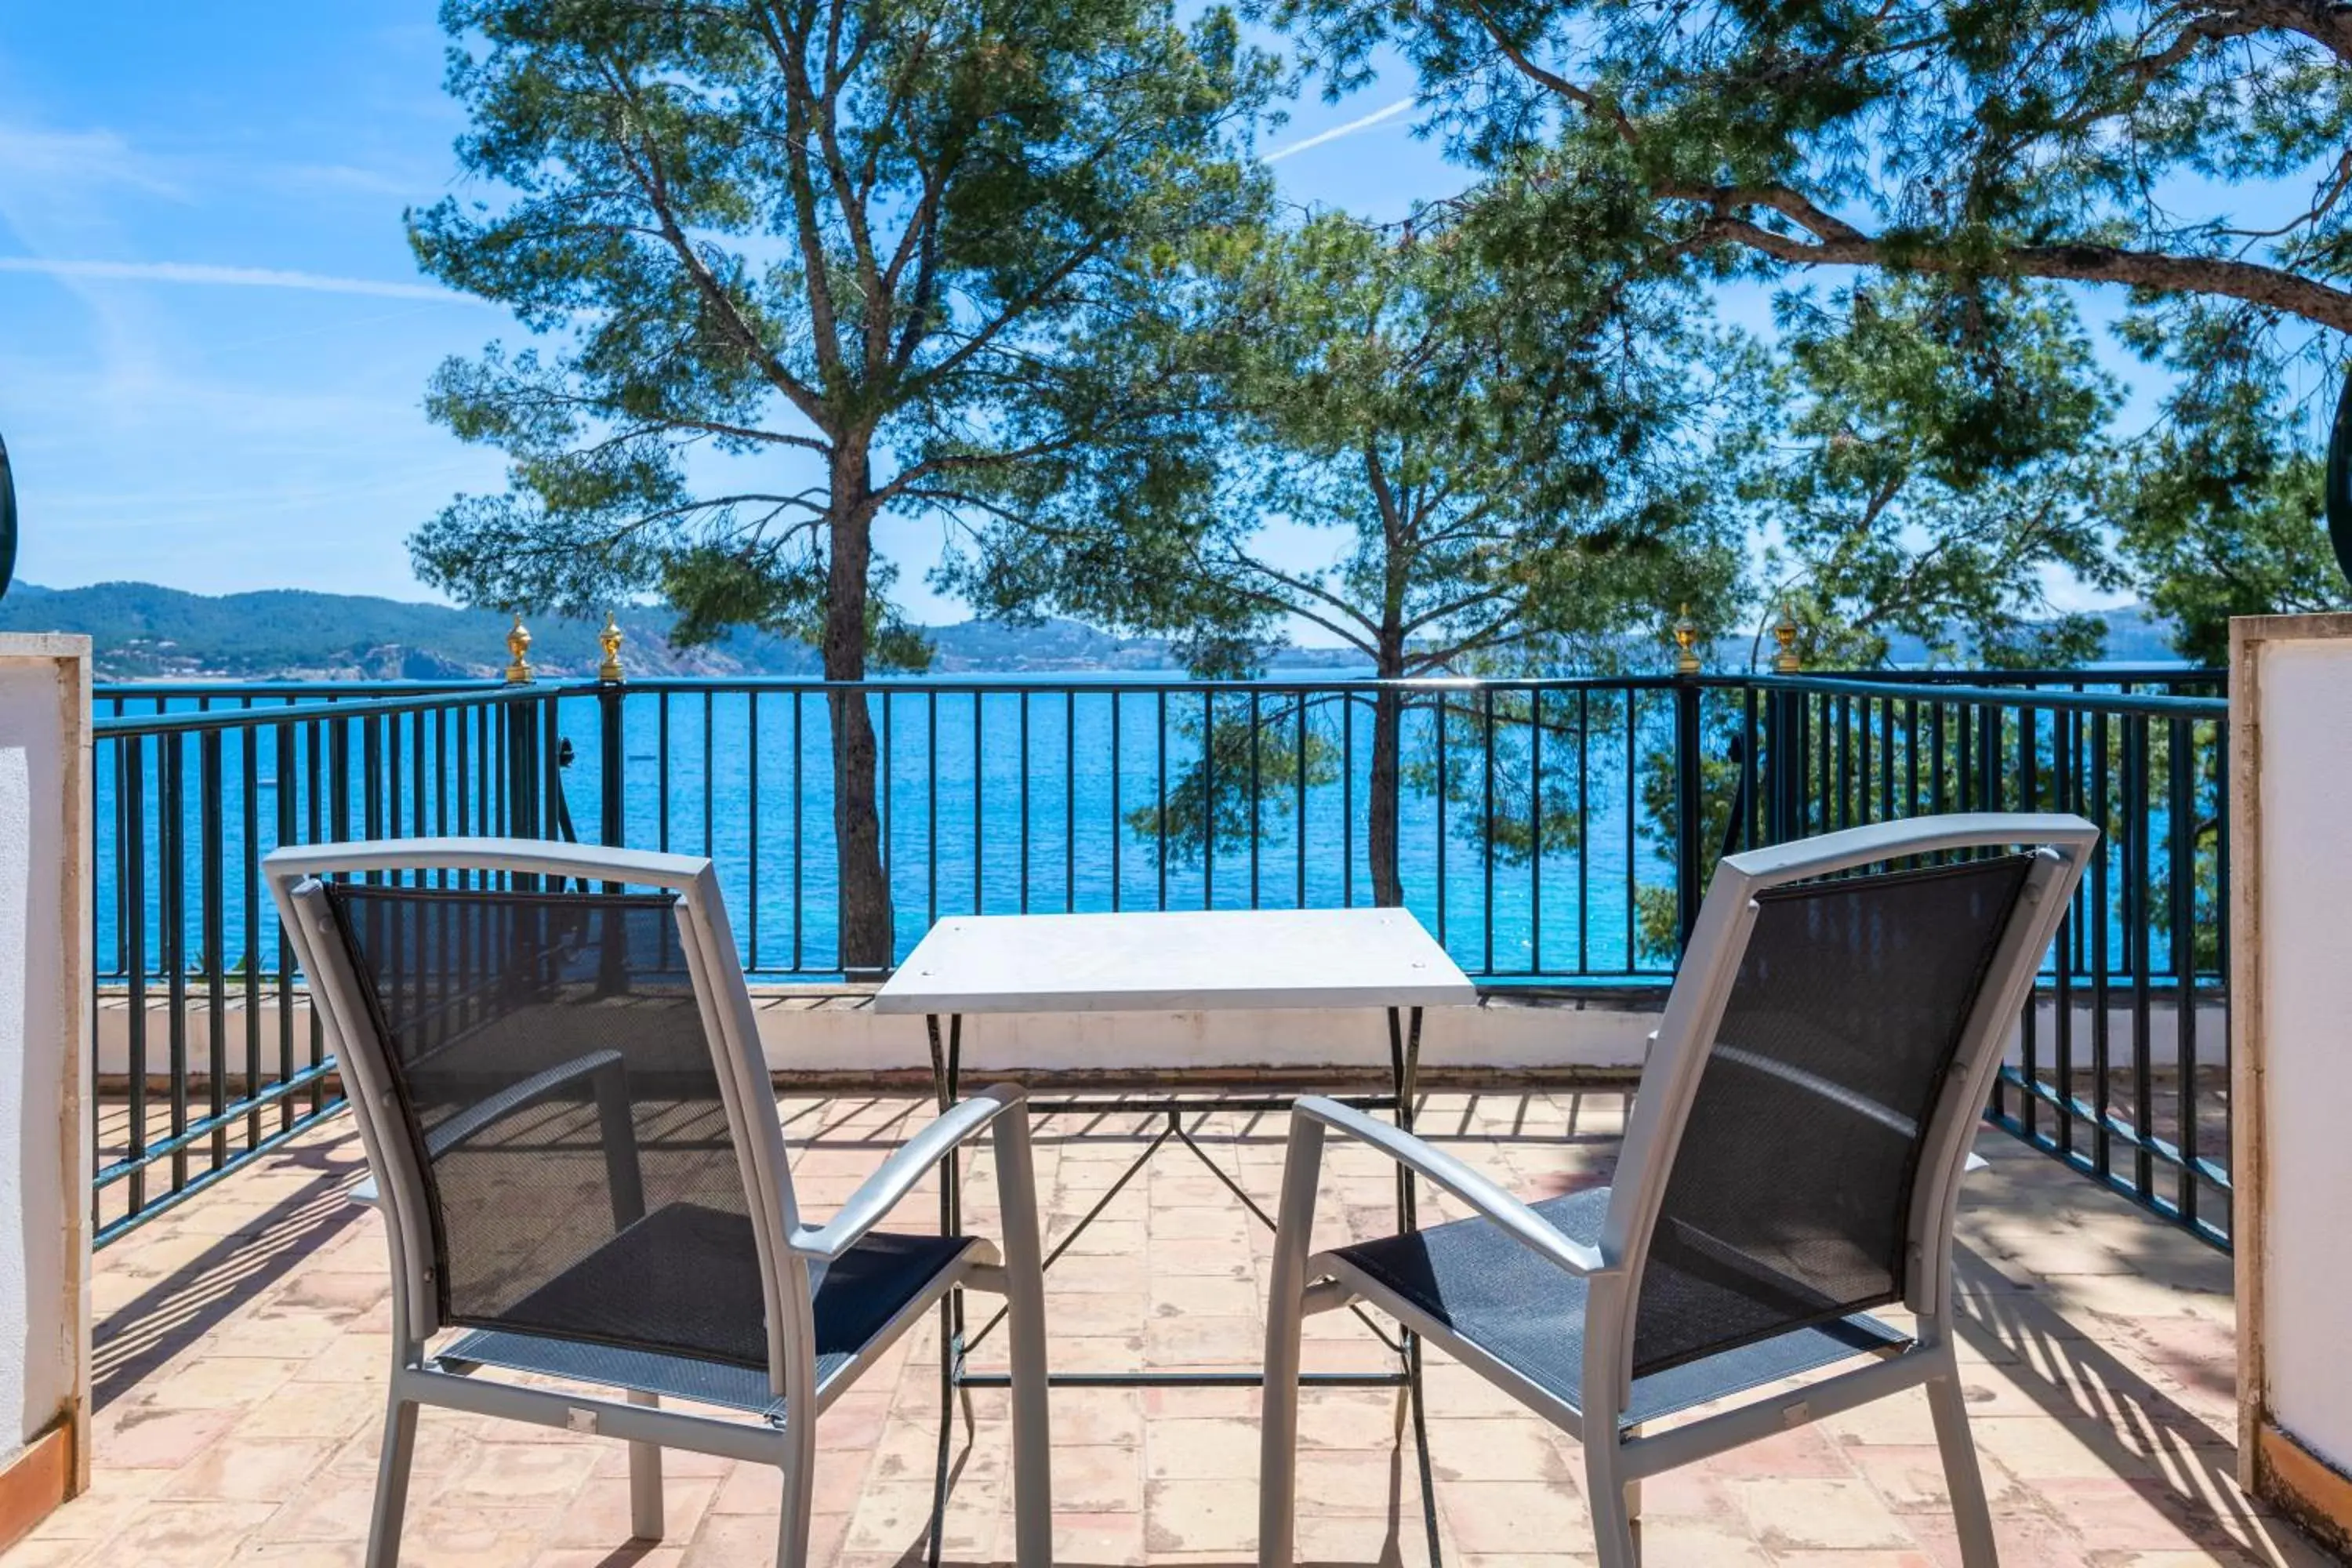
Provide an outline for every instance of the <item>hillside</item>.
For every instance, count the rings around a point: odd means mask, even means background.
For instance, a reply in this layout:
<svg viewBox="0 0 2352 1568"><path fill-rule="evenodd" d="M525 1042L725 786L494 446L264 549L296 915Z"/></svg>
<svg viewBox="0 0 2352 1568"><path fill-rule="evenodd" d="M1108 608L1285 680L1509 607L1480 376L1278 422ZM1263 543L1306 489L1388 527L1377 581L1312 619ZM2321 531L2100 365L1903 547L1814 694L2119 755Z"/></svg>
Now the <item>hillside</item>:
<svg viewBox="0 0 2352 1568"><path fill-rule="evenodd" d="M0 603L0 630L81 632L93 637L100 679L447 679L496 678L504 669L507 618L495 613L374 597L282 589L209 597L143 583L115 583L60 591L18 583ZM938 673L1170 670L1177 667L1164 640L1118 637L1076 622L1048 619L1032 626L978 621L929 628ZM814 675L816 653L805 644L763 633L738 632L709 647L677 648L665 640L672 618L666 611L642 606L622 616L625 666L632 676ZM533 663L547 675L591 675L601 657L596 634L602 623L547 617L531 621ZM2141 609L2112 612L2107 658L2116 663L2171 663L2166 626ZM1362 661L1348 649L1293 648L1276 655L1276 668L1358 669ZM1708 659L1711 668L1737 668L1748 651L1744 643ZM1897 664L1918 652L1898 646Z"/></svg>
<svg viewBox="0 0 2352 1568"><path fill-rule="evenodd" d="M503 672L508 617L490 612L365 596L281 589L209 597L148 584L117 583L57 591L19 582L0 603L0 630L80 632L94 638L98 676L116 679L446 679L494 678ZM1073 621L1047 620L1031 627L978 621L928 629L939 672L1171 669L1169 647L1160 640L1120 638ZM622 615L625 666L632 676L813 675L819 669L816 652L803 642L740 630L710 646L677 649L665 639L673 618L665 611L641 607ZM592 675L601 657L598 623L547 617L530 621L532 663L546 675ZM1349 667L1360 661L1342 650L1287 649L1276 662L1287 667Z"/></svg>

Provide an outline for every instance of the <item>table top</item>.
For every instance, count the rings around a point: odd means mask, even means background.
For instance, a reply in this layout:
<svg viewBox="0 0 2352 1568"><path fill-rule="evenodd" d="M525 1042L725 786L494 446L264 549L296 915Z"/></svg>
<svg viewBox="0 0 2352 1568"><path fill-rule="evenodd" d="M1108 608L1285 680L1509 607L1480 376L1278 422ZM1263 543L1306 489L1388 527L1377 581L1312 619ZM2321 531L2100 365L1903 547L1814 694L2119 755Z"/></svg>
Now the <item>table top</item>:
<svg viewBox="0 0 2352 1568"><path fill-rule="evenodd" d="M880 1014L930 1014L1194 1010L1240 1008L1420 1007L1472 1004L1477 995L1469 980L1412 915L1396 908L1328 910L1224 910L954 917L940 921L876 994L873 1006Z"/></svg>

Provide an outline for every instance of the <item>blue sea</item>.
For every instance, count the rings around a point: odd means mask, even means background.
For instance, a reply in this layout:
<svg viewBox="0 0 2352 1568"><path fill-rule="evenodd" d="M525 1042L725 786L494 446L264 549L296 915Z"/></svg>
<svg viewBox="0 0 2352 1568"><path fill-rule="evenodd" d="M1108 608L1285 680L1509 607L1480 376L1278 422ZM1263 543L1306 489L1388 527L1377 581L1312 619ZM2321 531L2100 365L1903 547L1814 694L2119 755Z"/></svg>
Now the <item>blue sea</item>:
<svg viewBox="0 0 2352 1568"><path fill-rule="evenodd" d="M1324 689L1305 704L1279 690L1142 689L1064 676L971 688L916 681L868 696L886 764L879 799L900 955L940 916L975 912L1328 906L1373 901L1368 845L1371 724L1368 701ZM1561 979L1660 973L1669 961L1641 935L1640 902L1671 910L1671 828L1642 785L1670 746L1672 713L1665 693L1549 693L1536 727L1508 697L1492 722L1471 692L1444 720L1430 707L1406 715L1400 862L1407 904L1471 973ZM150 972L175 945L198 971L278 968L277 929L256 870L277 843L481 829L503 821L492 710L289 725L256 721L207 737L102 736L98 757L97 945L102 973ZM622 841L709 856L717 863L749 970L760 976L823 975L837 968L830 731L821 692L665 684L621 699ZM549 701L572 761L557 772L572 831L593 842L604 825L603 714L593 695ZM1222 814L1215 843L1182 832L1213 795ZM1211 720L1219 737L1212 777L1198 772ZM165 711L190 711L197 699L170 698Z"/></svg>

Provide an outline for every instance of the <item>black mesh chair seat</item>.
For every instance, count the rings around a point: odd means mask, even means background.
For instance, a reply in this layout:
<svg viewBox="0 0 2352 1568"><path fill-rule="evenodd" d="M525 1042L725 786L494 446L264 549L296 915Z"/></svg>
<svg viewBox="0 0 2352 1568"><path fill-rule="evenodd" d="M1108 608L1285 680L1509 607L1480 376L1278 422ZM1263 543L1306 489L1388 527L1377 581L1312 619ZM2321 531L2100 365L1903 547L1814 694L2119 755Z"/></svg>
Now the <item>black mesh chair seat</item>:
<svg viewBox="0 0 2352 1568"><path fill-rule="evenodd" d="M1345 1260L1454 1333L1579 1411L1585 1409L1581 1385L1587 1285L1520 1244L1490 1219L1472 1218L1333 1250ZM1634 1379L1624 1425L1641 1424L1860 1354L1900 1351L1911 1343L1906 1336L1859 1312L1780 1332ZM1600 1186L1530 1205L1571 1239L1597 1245L1612 1191Z"/></svg>
<svg viewBox="0 0 2352 1568"><path fill-rule="evenodd" d="M444 1360L492 1365L655 1392L782 1417L784 1410L770 1391L759 1263L749 1219L683 1202L651 1214L501 1314L502 1328L465 1334L441 1353ZM871 1232L836 1260L811 1266L816 1373L820 1386L869 1346L923 1290L973 1244L970 1237ZM635 1315L650 1306L679 1332L680 1345L648 1346ZM727 1360L715 1359L694 1347L731 1343L739 1349Z"/></svg>

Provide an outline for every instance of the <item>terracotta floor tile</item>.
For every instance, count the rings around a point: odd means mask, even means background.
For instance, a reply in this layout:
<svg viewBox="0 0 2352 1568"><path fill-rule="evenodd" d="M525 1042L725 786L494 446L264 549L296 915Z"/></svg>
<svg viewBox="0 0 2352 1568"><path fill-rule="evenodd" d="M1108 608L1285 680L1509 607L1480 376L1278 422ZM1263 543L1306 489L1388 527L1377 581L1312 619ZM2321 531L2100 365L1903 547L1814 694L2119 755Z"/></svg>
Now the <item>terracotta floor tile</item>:
<svg viewBox="0 0 2352 1568"><path fill-rule="evenodd" d="M1911 1537L1883 1499L1862 1480L1801 1478L1756 1479L1748 1476L1732 1483L1755 1540L1771 1551L1883 1549L1905 1548L1912 1544Z"/></svg>
<svg viewBox="0 0 2352 1568"><path fill-rule="evenodd" d="M100 1366L145 1369L110 1387L95 1423L96 1489L47 1520L0 1567L179 1568L228 1562L355 1568L372 1498L391 1326L380 1220L346 1210L337 1190L361 1165L348 1123L329 1123L99 1255ZM2006 1563L2034 1568L2316 1567L2317 1549L2234 1489L2234 1352L2225 1258L1991 1132L1995 1168L1973 1181L1962 1211L1960 1369ZM781 1485L772 1468L680 1452L666 1457L667 1539L629 1542L625 1448L618 1443L437 1410L422 1415L404 1568L734 1568L772 1559ZM1909 1393L1644 1482L1643 1568L1951 1568L1958 1562L1925 1398ZM1066 1372L1258 1363L1270 1242L1208 1170L1165 1150L1049 1278L1050 1354ZM1067 1568L1151 1563L1244 1568L1256 1551L1259 1390L1247 1387L1057 1390L1053 1400L1056 1562ZM1580 1449L1491 1384L1431 1352L1426 1402L1445 1561L1461 1568L1583 1568L1594 1561ZM926 1318L821 1419L811 1561L824 1568L911 1568L922 1559L940 1416L936 1319ZM1399 1391L1315 1388L1299 1400L1298 1542L1303 1563L1417 1565L1428 1560L1416 1452ZM1605 1181L1624 1121L1622 1093L1426 1096L1420 1125L1467 1163L1531 1197ZM792 1146L810 1217L826 1215L929 1110L918 1095L790 1099ZM973 1390L955 1411L946 1562L974 1568L1011 1553L1010 1400L1002 1391ZM1160 1124L1141 1112L1040 1128L1037 1167L1057 1235L1109 1184ZM1318 1201L1318 1245L1394 1229L1393 1169L1375 1154L1334 1143ZM1196 1134L1222 1170L1270 1203L1282 1175L1281 1116L1210 1116ZM1352 1316L1311 1319L1304 1355L1316 1369L1383 1370L1392 1360ZM972 1226L992 1235L989 1159L966 1162ZM237 1269L256 1247L283 1248L266 1286L240 1300ZM918 1194L896 1223L922 1230L937 1199ZM188 1330L191 1293L227 1293ZM1423 1187L1425 1218L1462 1212ZM971 1364L1002 1367L1001 1331Z"/></svg>

